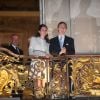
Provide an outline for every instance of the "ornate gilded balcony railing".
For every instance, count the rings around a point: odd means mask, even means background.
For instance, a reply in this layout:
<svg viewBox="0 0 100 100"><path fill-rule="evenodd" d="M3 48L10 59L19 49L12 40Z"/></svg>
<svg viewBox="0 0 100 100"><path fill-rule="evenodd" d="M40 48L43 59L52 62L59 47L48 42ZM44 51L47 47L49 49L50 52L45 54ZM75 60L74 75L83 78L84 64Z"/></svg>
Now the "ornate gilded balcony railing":
<svg viewBox="0 0 100 100"><path fill-rule="evenodd" d="M73 92L72 92L74 96L80 95L87 96L100 96L100 56L98 55L80 55L72 57L72 59L68 62L72 64L70 67L72 68L72 74L71 78L74 86Z"/></svg>
<svg viewBox="0 0 100 100"><path fill-rule="evenodd" d="M71 55L55 57L50 58L40 57L26 56L13 54L12 52L4 48L0 48L0 92L0 96L12 96L14 92L16 94L20 93L17 91L21 90L24 97L24 95L27 95L34 96L39 99L45 97L47 97L53 99L65 98L71 96L83 95L88 96L100 96L100 56L98 55ZM2 52L1 51L3 51L7 52L7 54ZM23 60L20 60L20 58L23 58ZM31 59L32 60L27 60L27 59Z"/></svg>
<svg viewBox="0 0 100 100"><path fill-rule="evenodd" d="M3 96L11 96L12 94L13 89L15 92L13 93L18 94L18 90L24 90L25 86L25 82L27 81L28 77L28 70L27 66L24 65L19 63L19 56L15 54L14 54L10 51L4 48L0 48L0 51L4 51L8 53L10 55L8 56L7 54L0 52L0 95Z"/></svg>

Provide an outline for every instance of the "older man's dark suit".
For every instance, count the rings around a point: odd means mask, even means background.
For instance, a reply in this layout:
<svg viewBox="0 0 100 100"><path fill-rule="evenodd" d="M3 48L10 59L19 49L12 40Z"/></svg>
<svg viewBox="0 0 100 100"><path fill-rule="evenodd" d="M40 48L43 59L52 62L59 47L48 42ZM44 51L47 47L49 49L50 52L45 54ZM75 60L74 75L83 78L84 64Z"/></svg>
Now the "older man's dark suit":
<svg viewBox="0 0 100 100"><path fill-rule="evenodd" d="M10 44L7 48L8 49L14 53L16 54L23 55L23 52L19 47L18 50L16 49Z"/></svg>
<svg viewBox="0 0 100 100"><path fill-rule="evenodd" d="M58 55L61 50L58 36L53 38L50 40L49 52L53 55ZM71 55L75 54L74 42L73 38L66 36L65 37L63 47L65 47L67 51L68 56L69 55Z"/></svg>

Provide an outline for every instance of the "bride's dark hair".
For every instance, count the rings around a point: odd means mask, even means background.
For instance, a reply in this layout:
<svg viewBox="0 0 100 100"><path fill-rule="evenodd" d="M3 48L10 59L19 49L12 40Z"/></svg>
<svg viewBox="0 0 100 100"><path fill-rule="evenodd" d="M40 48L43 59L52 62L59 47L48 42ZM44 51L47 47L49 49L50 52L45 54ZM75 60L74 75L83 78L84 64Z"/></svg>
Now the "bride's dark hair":
<svg viewBox="0 0 100 100"><path fill-rule="evenodd" d="M42 27L45 27L47 29L49 28L44 24L40 24L38 28L38 31L40 31ZM49 42L48 33L45 37L46 42ZM40 37L40 33L39 32L34 36L39 37Z"/></svg>

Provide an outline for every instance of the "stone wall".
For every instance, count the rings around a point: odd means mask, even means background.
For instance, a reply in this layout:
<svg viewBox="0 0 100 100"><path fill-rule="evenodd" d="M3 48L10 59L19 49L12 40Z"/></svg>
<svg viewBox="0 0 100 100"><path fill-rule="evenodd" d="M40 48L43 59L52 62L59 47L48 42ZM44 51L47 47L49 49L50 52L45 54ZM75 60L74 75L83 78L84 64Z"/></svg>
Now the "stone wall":
<svg viewBox="0 0 100 100"><path fill-rule="evenodd" d="M100 54L100 45L99 47L100 41L100 0L45 0L45 16L46 24L48 25L49 29L49 37L51 38L55 36L57 32L55 31L57 26L58 22L63 21L67 22L68 26L68 30L66 34L74 38L75 42L76 55L77 54Z"/></svg>

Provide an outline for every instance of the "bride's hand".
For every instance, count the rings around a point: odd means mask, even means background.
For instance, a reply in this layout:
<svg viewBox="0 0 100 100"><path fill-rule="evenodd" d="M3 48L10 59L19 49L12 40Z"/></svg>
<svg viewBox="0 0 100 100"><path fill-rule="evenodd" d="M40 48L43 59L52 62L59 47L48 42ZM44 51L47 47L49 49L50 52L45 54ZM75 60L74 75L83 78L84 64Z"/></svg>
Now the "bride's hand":
<svg viewBox="0 0 100 100"><path fill-rule="evenodd" d="M53 56L50 54L46 54L46 58L49 58Z"/></svg>

